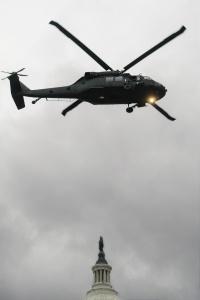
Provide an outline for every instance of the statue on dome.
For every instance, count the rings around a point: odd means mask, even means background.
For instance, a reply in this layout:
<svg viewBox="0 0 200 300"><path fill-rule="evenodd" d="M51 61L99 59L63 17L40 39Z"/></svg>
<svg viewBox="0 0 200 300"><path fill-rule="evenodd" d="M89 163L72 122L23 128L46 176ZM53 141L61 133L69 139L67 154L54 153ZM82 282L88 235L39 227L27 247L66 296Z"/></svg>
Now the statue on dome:
<svg viewBox="0 0 200 300"><path fill-rule="evenodd" d="M99 246L99 250L102 251L103 251L104 243L103 244L103 239L100 235Z"/></svg>
<svg viewBox="0 0 200 300"><path fill-rule="evenodd" d="M96 263L97 264L108 264L105 258L105 254L103 250L104 246L103 239L100 235L99 246L99 250L98 259Z"/></svg>

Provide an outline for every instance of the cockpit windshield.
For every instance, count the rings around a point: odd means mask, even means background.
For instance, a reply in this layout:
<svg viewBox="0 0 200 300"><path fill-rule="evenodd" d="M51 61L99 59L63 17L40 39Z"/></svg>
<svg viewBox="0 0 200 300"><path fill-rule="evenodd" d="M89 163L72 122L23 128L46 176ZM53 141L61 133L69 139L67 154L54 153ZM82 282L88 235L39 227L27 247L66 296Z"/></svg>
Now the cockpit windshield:
<svg viewBox="0 0 200 300"><path fill-rule="evenodd" d="M142 77L147 80L152 80L150 77L146 76Z"/></svg>

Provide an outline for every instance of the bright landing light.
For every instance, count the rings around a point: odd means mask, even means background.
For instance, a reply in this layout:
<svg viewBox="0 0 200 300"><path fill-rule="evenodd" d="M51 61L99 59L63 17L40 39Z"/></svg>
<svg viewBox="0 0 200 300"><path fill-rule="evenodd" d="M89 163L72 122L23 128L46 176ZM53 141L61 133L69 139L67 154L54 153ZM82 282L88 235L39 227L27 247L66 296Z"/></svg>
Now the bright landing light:
<svg viewBox="0 0 200 300"><path fill-rule="evenodd" d="M149 97L148 99L148 103L152 104L155 103L156 99L155 97Z"/></svg>

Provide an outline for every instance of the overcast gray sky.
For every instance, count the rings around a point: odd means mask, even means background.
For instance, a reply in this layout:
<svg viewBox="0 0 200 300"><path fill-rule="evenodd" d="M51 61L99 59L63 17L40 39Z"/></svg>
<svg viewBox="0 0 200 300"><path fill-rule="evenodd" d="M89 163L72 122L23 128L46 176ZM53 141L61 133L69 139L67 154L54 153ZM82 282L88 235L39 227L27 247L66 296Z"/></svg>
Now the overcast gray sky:
<svg viewBox="0 0 200 300"><path fill-rule="evenodd" d="M0 166L0 300L24 300L83 299L92 284L92 274L91 267L97 260L99 235L104 237L106 258L113 268L111 276L112 284L123 299L199 300L199 172L200 168L199 117L200 102L199 80L199 19L200 5L198 0L143 0L139 1L99 0L59 0L55 1L1 0L0 19L0 70L15 71L25 67L24 73L30 76L22 78L22 82L32 89L69 85L82 76L85 71L102 71L101 67L54 27L48 24L51 19L61 24L90 48L114 69L120 69L162 40L179 29L183 25L187 28L186 32L132 68L129 73L146 75L163 84L168 90L167 95L158 104L177 120L172 123L151 107L136 108L133 114L127 114L124 106L93 106L85 102L64 118L60 112L70 103L66 102L47 102L43 99L34 106L27 97L25 109L18 111L12 99L8 80L0 81L0 134L1 140L0 153L1 157Z"/></svg>

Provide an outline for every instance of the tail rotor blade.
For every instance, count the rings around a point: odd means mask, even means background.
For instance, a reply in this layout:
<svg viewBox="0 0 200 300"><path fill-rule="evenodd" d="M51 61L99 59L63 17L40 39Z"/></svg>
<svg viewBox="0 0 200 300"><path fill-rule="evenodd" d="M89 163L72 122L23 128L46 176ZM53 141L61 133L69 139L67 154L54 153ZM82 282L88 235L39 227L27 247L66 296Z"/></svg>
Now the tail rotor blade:
<svg viewBox="0 0 200 300"><path fill-rule="evenodd" d="M22 68L22 69L14 73L18 73L24 70L26 68Z"/></svg>
<svg viewBox="0 0 200 300"><path fill-rule="evenodd" d="M0 71L7 74L11 74L13 73L2 71Z"/></svg>
<svg viewBox="0 0 200 300"><path fill-rule="evenodd" d="M150 104L156 109L167 118L172 121L177 120L169 115L169 114L156 104L154 103L155 104Z"/></svg>
<svg viewBox="0 0 200 300"><path fill-rule="evenodd" d="M78 100L74 102L65 109L62 111L62 115L65 116L68 112L76 107L82 103L84 101Z"/></svg>

